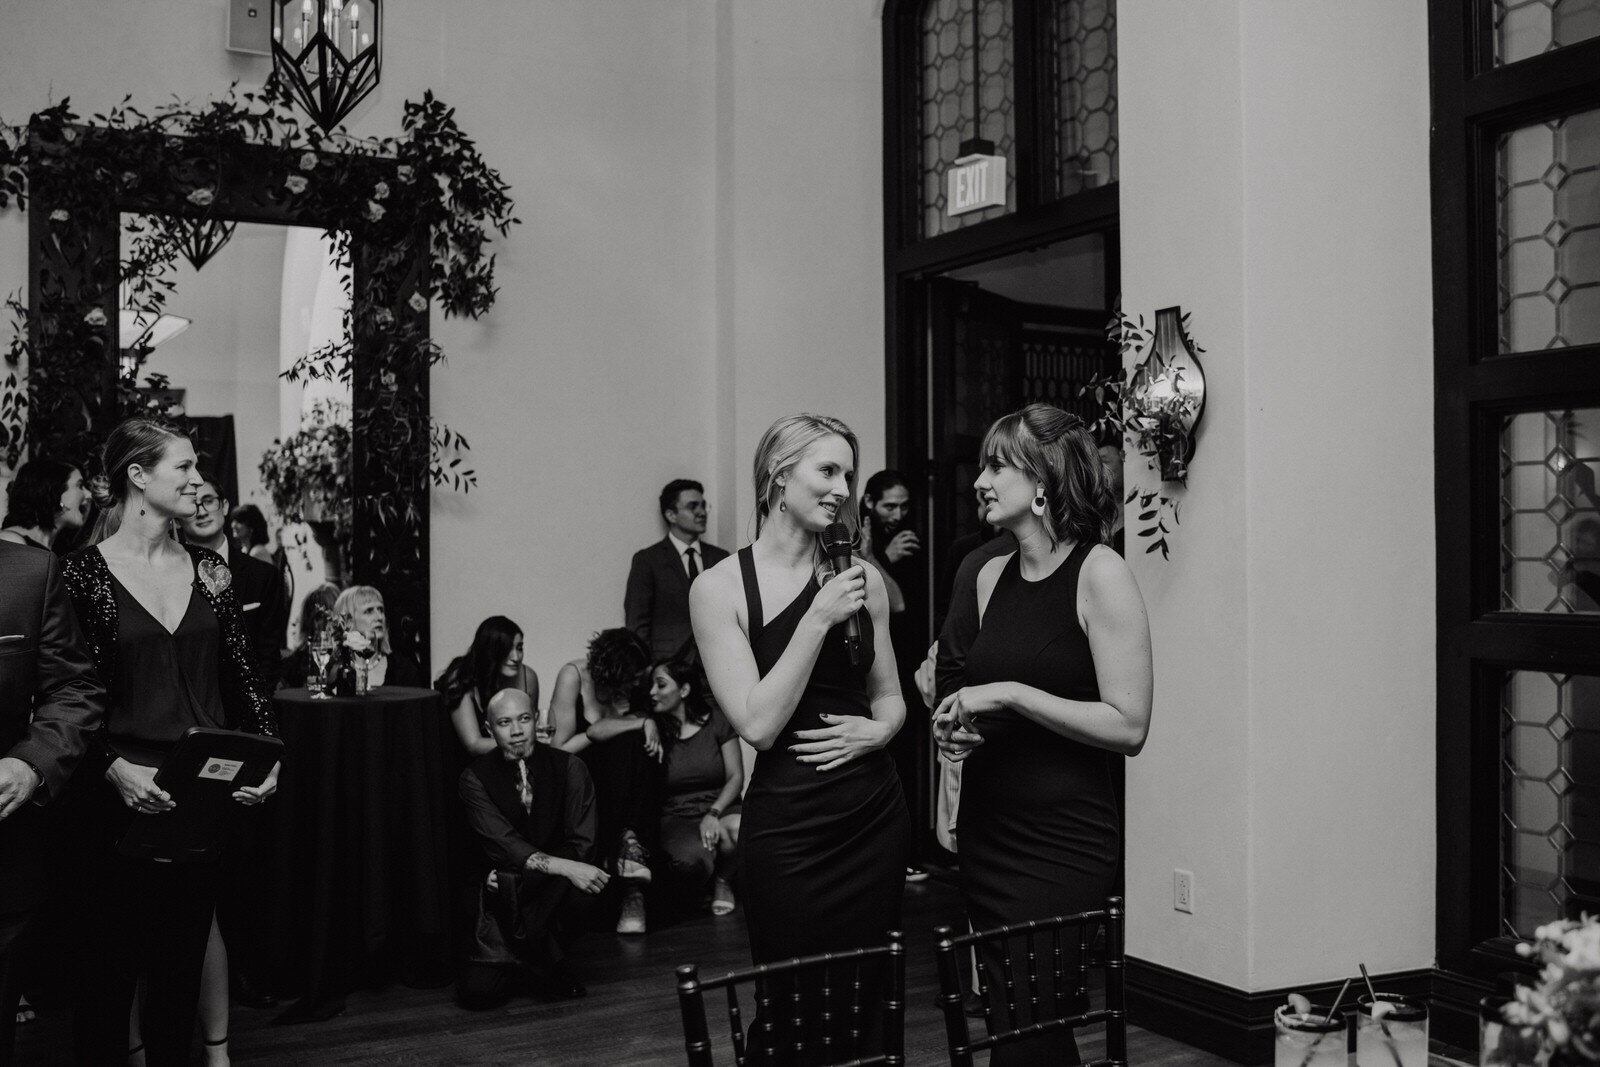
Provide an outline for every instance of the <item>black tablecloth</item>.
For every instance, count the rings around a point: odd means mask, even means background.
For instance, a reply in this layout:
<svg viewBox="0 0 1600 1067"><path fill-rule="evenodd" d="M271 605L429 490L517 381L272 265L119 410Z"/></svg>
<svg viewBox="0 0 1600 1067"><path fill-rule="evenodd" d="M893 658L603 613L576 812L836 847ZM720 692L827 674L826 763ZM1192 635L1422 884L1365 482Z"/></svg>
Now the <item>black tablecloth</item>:
<svg viewBox="0 0 1600 1067"><path fill-rule="evenodd" d="M421 688L380 687L365 697L312 700L305 689L283 690L275 698L281 733L287 747L277 796L272 804L274 822L270 909L271 941L279 985L305 995L298 1007L301 1017L323 1018L341 1009L345 994L362 983L395 979L412 986L442 986L454 975L452 847L460 820L454 780L460 764L458 746L438 694Z"/></svg>

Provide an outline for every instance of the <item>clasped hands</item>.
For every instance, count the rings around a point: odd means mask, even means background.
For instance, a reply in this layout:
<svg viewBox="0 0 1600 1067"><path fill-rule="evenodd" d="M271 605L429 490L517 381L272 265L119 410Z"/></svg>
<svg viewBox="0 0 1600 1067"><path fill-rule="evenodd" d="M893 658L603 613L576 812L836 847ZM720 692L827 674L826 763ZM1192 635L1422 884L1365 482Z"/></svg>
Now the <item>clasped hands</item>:
<svg viewBox="0 0 1600 1067"><path fill-rule="evenodd" d="M934 711L932 730L935 743L945 758L954 764L964 760L975 748L984 743L979 723L980 717L987 713L992 713L1005 707L1002 682L965 687L946 697Z"/></svg>
<svg viewBox="0 0 1600 1067"><path fill-rule="evenodd" d="M170 795L155 783L156 769L138 765L120 757L115 759L105 773L105 777L118 791L125 805L140 813L155 814L173 809L177 805ZM275 794L281 764L275 763L268 775L259 786L242 787L232 793L233 799L247 805L258 805Z"/></svg>
<svg viewBox="0 0 1600 1067"><path fill-rule="evenodd" d="M819 715L826 726L816 729L796 731L794 736L801 742L790 746L789 751L794 754L798 762L818 765L817 771L832 770L887 744L893 732L887 725L869 716L824 714Z"/></svg>

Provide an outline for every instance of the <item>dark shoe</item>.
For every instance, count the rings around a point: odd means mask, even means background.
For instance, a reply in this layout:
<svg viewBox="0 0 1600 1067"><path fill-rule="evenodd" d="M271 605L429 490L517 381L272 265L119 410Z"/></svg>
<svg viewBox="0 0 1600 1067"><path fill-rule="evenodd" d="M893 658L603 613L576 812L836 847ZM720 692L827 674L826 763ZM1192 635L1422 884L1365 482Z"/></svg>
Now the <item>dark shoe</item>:
<svg viewBox="0 0 1600 1067"><path fill-rule="evenodd" d="M963 995L963 1013L969 1017L980 1018L984 1016L984 1008L982 998L976 993L970 992Z"/></svg>
<svg viewBox="0 0 1600 1067"><path fill-rule="evenodd" d="M929 879L929 874L927 870L919 866L914 865L906 867L905 880L907 884L914 884L923 882Z"/></svg>
<svg viewBox="0 0 1600 1067"><path fill-rule="evenodd" d="M264 989L247 975L236 973L230 984L230 993L232 1001L242 1007L254 1009L265 1009L279 1004L278 998Z"/></svg>

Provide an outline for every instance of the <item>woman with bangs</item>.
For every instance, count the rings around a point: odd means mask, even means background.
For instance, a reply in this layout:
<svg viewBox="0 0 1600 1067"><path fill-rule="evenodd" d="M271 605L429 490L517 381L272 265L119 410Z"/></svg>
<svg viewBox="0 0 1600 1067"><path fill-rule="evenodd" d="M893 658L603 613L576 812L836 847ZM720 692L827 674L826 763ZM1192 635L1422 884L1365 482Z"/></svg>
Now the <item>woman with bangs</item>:
<svg viewBox="0 0 1600 1067"><path fill-rule="evenodd" d="M385 603L380 590L368 585L357 585L343 590L335 601L334 613L346 619L350 627L367 639L376 651L367 662L368 684L373 688L385 686L425 687L426 680L419 663L402 652L396 652L391 645L387 628Z"/></svg>
<svg viewBox="0 0 1600 1067"><path fill-rule="evenodd" d="M717 703L733 727L758 753L744 802L739 844L747 924L755 963L881 944L899 924L911 828L901 785L886 746L904 722L905 706L888 635L889 603L882 576L859 562L832 577L819 540L826 526L841 521L855 533L854 482L860 452L854 432L835 418L803 414L778 419L761 438L754 460L756 539L738 553L704 572L691 588L690 603L695 639ZM818 1036L817 1016L826 1010L814 1001L772 1022L774 1040L791 1049ZM860 617L861 653L853 664L847 649L845 624L853 615ZM869 1055L882 1036L869 1032L858 1055ZM865 975L866 987L878 995L880 975ZM750 1034L760 1045L766 1020L758 1020ZM848 1014L836 1003L834 1021L844 1027ZM869 998L865 1015L870 1024L879 1017ZM804 1020L796 1034L794 1015Z"/></svg>
<svg viewBox="0 0 1600 1067"><path fill-rule="evenodd" d="M985 437L976 488L985 503L984 521L1013 533L1019 549L986 562L976 579L980 629L968 651L960 689L946 696L935 711L934 736L945 758L964 765L958 825L963 889L970 920L977 930L1099 908L1113 890L1120 847L1118 800L1113 785L1112 760L1139 752L1148 733L1153 685L1149 626L1140 592L1125 561L1104 543L1116 503L1094 441L1082 420L1048 404L1034 404L997 420ZM1080 1062L1070 1031L1059 1030L994 1049L992 1065ZM999 953L985 959L991 985L999 979ZM1032 1008L1018 1004L1020 1026L1032 1022Z"/></svg>

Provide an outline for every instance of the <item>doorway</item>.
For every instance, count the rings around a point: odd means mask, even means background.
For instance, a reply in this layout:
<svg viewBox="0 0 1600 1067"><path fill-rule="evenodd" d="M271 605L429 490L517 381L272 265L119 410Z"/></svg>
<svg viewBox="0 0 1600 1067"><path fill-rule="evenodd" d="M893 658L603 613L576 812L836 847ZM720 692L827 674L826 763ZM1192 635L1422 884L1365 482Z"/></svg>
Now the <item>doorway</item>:
<svg viewBox="0 0 1600 1067"><path fill-rule="evenodd" d="M1047 402L1093 421L1097 413L1092 398L1079 395L1081 387L1121 366L1118 349L1105 335L1119 288L1116 225L1060 236L1023 251L1002 251L899 280L902 328L896 337L901 404L896 419L901 470L923 476L915 492L925 556L927 648L942 626L959 560L953 546L969 548L982 536L972 485L979 471L981 439L994 420L1031 402ZM938 776L932 745L920 737L923 746L916 781L904 782L924 857L953 860L937 843L933 822Z"/></svg>

